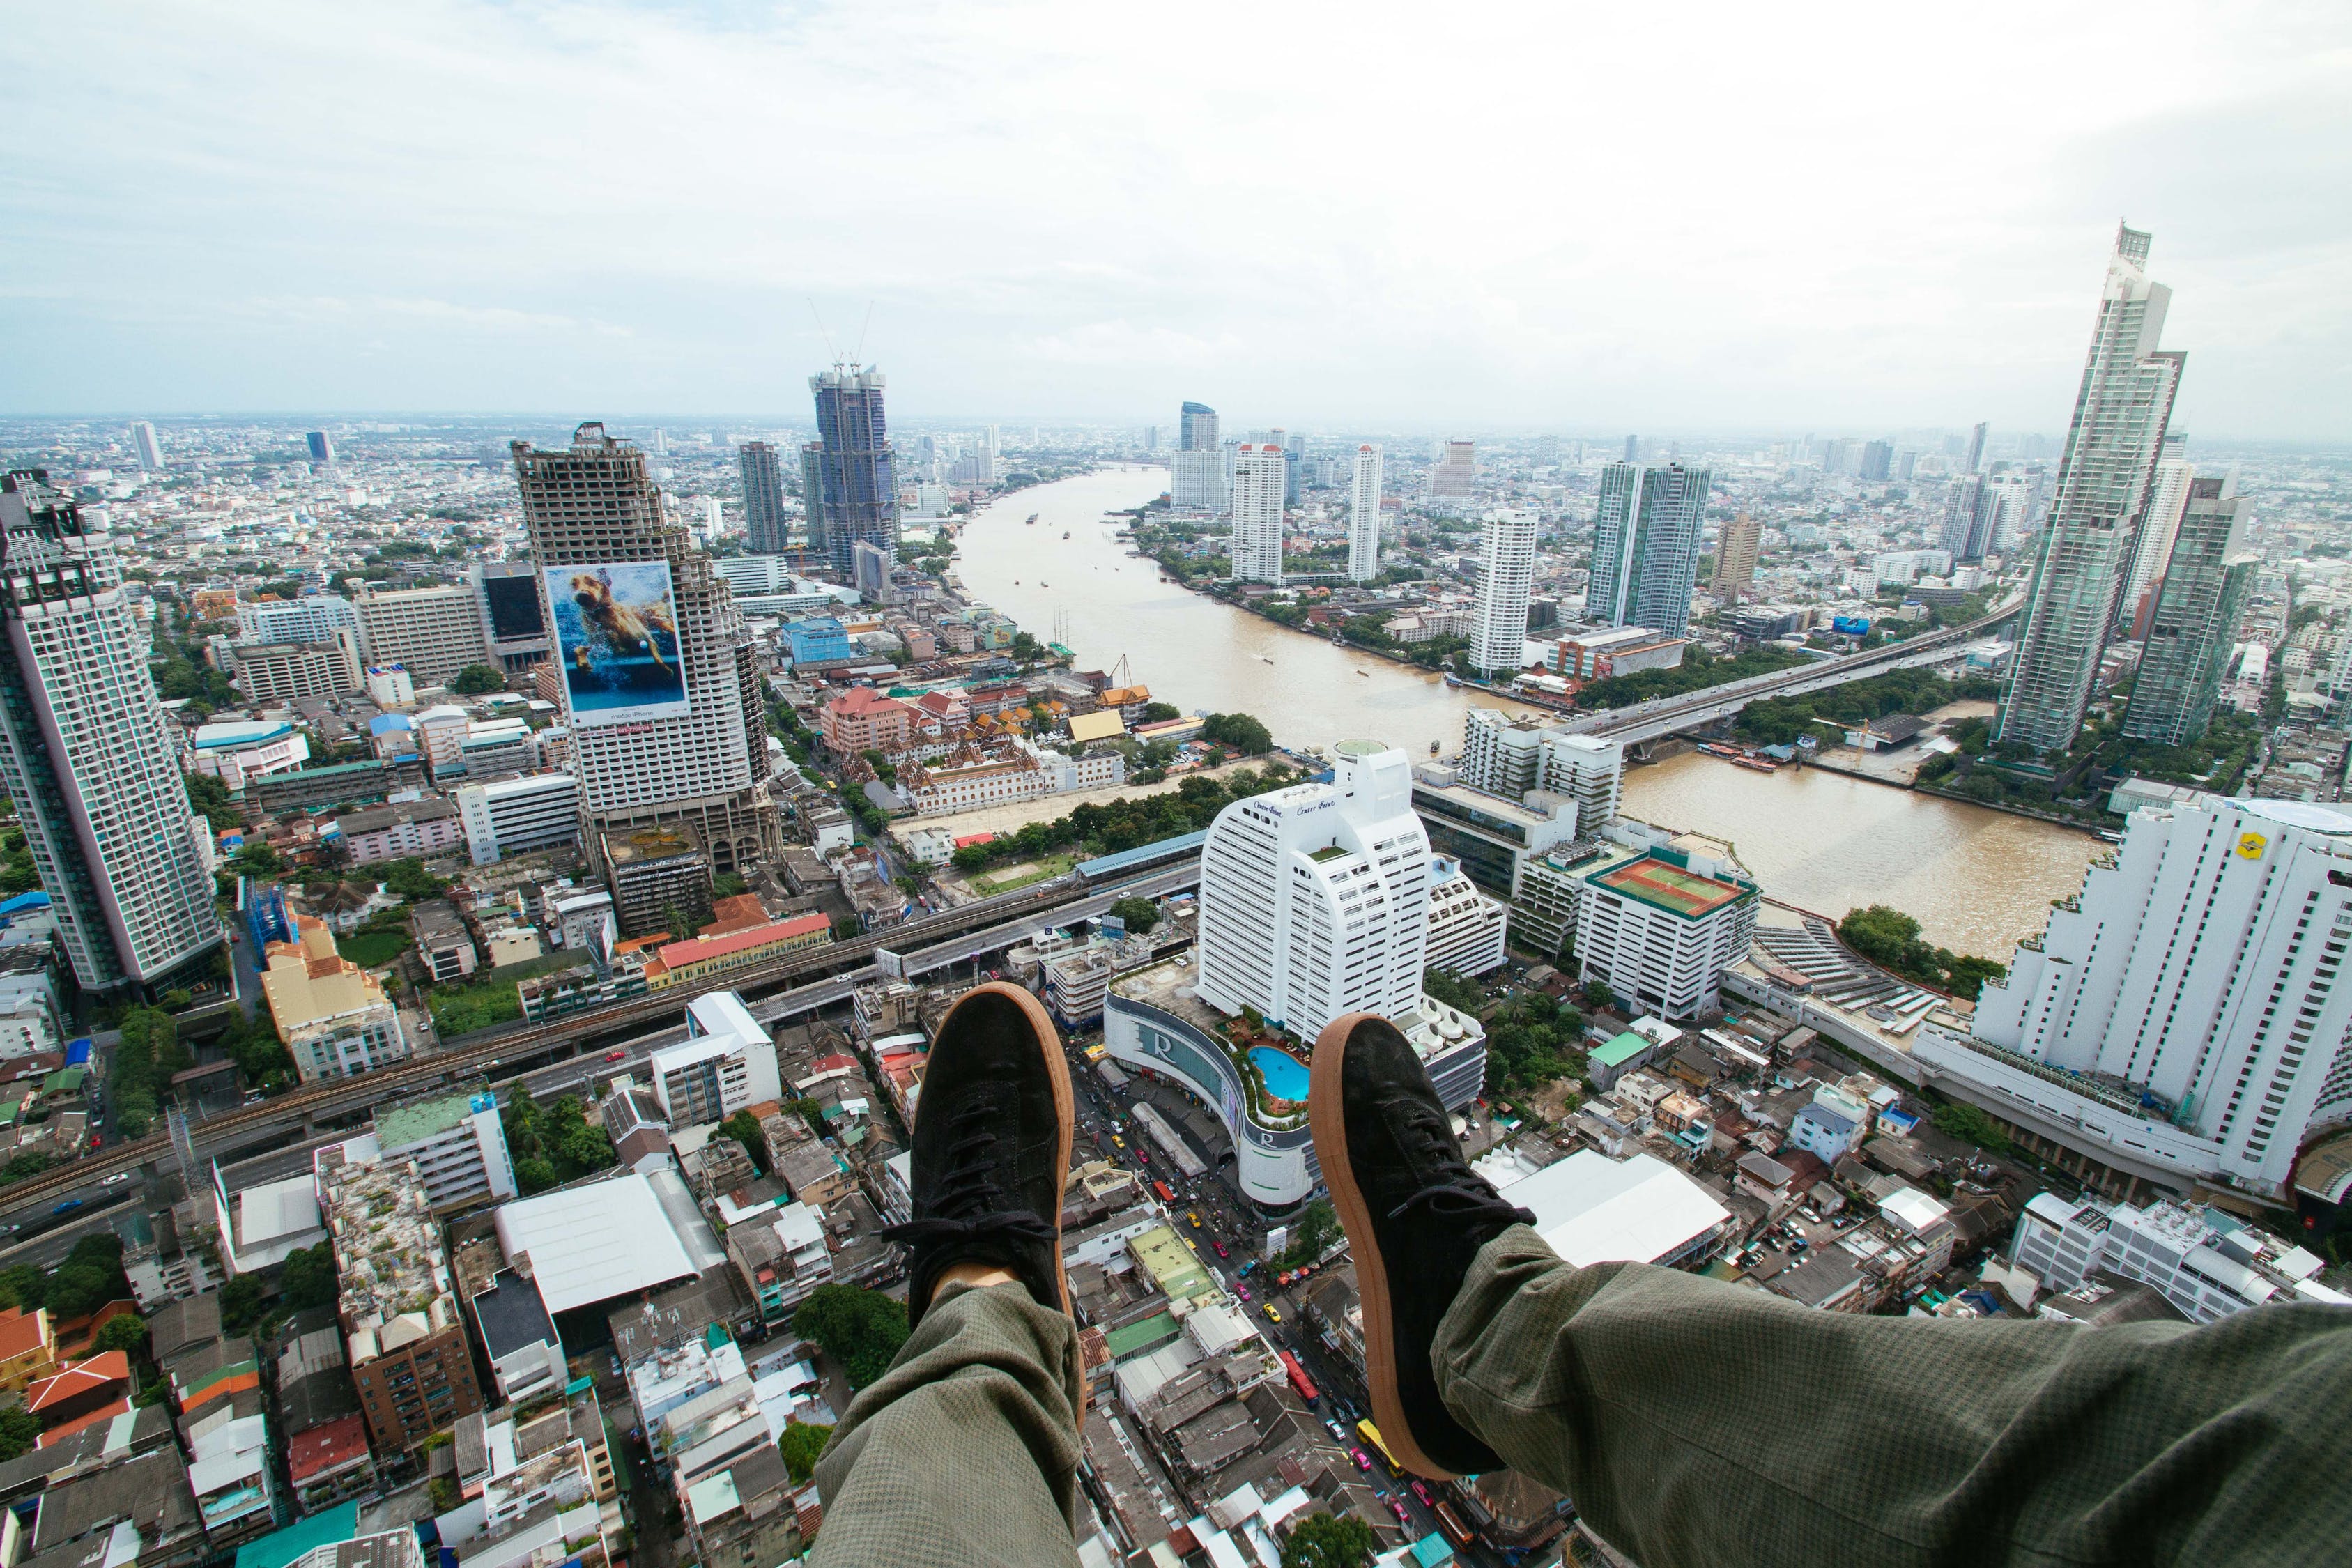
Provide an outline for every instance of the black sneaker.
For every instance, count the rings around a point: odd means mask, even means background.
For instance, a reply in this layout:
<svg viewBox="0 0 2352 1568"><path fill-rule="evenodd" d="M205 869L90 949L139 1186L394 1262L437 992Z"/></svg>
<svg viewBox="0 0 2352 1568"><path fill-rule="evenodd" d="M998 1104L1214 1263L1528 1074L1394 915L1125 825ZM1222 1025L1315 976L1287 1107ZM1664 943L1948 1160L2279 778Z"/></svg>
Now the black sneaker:
<svg viewBox="0 0 2352 1568"><path fill-rule="evenodd" d="M1393 1025L1375 1015L1359 1012L1333 1021L1317 1040L1311 1068L1309 1115L1322 1174L1350 1244L1357 1271L1372 1416L1388 1447L1407 1469L1436 1480L1503 1468L1501 1458L1452 1416L1440 1397L1431 1365L1431 1344L1479 1248L1512 1223L1532 1223L1534 1215L1502 1200L1489 1183L1471 1173L1451 1129L1450 1119L1412 1045Z"/></svg>
<svg viewBox="0 0 2352 1568"><path fill-rule="evenodd" d="M1027 990L994 982L960 997L942 1022L929 1058L912 1134L909 1221L883 1233L909 1248L908 1311L910 1326L919 1322L941 1272L960 1263L977 1262L1002 1267L1015 1275L1041 1305L1071 1310L1061 1259L1060 1220L1075 1123L1070 1079L1057 1032L1044 1008Z"/></svg>

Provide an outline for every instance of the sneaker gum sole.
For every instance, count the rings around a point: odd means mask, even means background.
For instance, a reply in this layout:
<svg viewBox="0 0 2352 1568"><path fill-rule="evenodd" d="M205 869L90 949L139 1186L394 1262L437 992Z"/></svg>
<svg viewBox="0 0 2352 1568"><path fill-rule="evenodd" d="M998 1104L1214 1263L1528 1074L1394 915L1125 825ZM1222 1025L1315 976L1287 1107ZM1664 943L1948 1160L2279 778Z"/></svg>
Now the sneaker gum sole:
<svg viewBox="0 0 2352 1568"><path fill-rule="evenodd" d="M1060 1129L1058 1161L1059 1184L1066 1191L1076 1121L1074 1092L1058 1028L1039 999L1026 988L1005 982L990 982L973 989L967 996L992 994L1012 1001L1029 1017L1053 1089ZM1055 1269L1062 1312L1075 1322L1075 1313L1058 1240L1055 1251ZM1087 1391L1082 1375L1074 1416L1077 1429L1083 1432L1087 1412ZM1060 1207L1058 1201L1051 1221L1059 1231ZM953 1014L952 1007L939 1031L943 1035Z"/></svg>
<svg viewBox="0 0 2352 1568"><path fill-rule="evenodd" d="M1370 1211L1352 1173L1345 1125L1343 1078L1345 1043L1358 1025L1381 1016L1360 1011L1334 1020L1318 1035L1310 1068L1309 1120L1312 1137L1329 1194L1351 1242L1363 1317L1367 1383L1374 1423L1389 1450L1408 1471L1433 1480L1452 1481L1458 1476L1433 1462L1419 1447L1405 1418L1396 1384L1393 1329L1385 1265L1375 1242Z"/></svg>

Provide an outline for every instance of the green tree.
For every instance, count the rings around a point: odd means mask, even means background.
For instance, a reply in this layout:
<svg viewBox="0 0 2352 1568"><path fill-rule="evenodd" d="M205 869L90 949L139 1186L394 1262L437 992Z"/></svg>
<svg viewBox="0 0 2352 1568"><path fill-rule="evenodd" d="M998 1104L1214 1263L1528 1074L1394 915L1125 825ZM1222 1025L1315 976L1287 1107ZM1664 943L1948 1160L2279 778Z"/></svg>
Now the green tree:
<svg viewBox="0 0 2352 1568"><path fill-rule="evenodd" d="M37 1447L42 1429L39 1419L19 1405L0 1411L0 1461L12 1460Z"/></svg>
<svg viewBox="0 0 2352 1568"><path fill-rule="evenodd" d="M1149 932L1159 921L1160 917L1157 904L1152 900L1131 896L1118 900L1109 908L1108 913L1123 921L1129 931L1136 933Z"/></svg>
<svg viewBox="0 0 2352 1568"><path fill-rule="evenodd" d="M1209 715L1202 722L1202 739L1225 746L1241 755L1256 756L1273 750L1272 737L1266 727L1253 716L1243 713L1217 713Z"/></svg>
<svg viewBox="0 0 2352 1568"><path fill-rule="evenodd" d="M750 892L749 881L739 872L729 872L720 875L715 879L713 886L714 897L724 898L740 896Z"/></svg>
<svg viewBox="0 0 2352 1568"><path fill-rule="evenodd" d="M266 1286L259 1276L244 1273L230 1280L221 1292L220 1311L224 1329L234 1335L249 1331L260 1319L267 1294Z"/></svg>
<svg viewBox="0 0 2352 1568"><path fill-rule="evenodd" d="M832 1426L803 1423L795 1419L788 1419L786 1427L779 1439L779 1451L795 1485L803 1484L812 1477L814 1466L833 1431Z"/></svg>
<svg viewBox="0 0 2352 1568"><path fill-rule="evenodd" d="M1360 1519L1318 1512L1297 1523L1283 1544L1280 1568L1360 1568L1370 1562L1379 1544L1371 1528Z"/></svg>
<svg viewBox="0 0 2352 1568"><path fill-rule="evenodd" d="M419 859L412 857L385 861L381 868L381 879L385 888L396 897L411 901L437 898L447 889L448 882L428 871Z"/></svg>
<svg viewBox="0 0 2352 1568"><path fill-rule="evenodd" d="M794 1314L793 1329L803 1337L813 1341L844 1366L852 1388L862 1388L882 1376L909 1333L904 1305L879 1292L850 1285L819 1286Z"/></svg>
<svg viewBox="0 0 2352 1568"><path fill-rule="evenodd" d="M1587 1006L1596 1011L1605 1010L1613 1006L1616 1001L1614 992L1604 980L1596 977L1585 983L1582 988L1582 996Z"/></svg>
<svg viewBox="0 0 2352 1568"><path fill-rule="evenodd" d="M505 690L508 678L499 668L485 664L474 664L463 668L450 682L451 692L460 695L482 695Z"/></svg>
<svg viewBox="0 0 2352 1568"><path fill-rule="evenodd" d="M284 869L284 861L275 848L265 843L249 843L240 847L229 859L228 864L232 869L247 876L260 878L277 875Z"/></svg>
<svg viewBox="0 0 2352 1568"><path fill-rule="evenodd" d="M292 1251L280 1268L279 1293L287 1309L296 1310L329 1306L338 1300L337 1276L331 1243L323 1242L313 1247Z"/></svg>
<svg viewBox="0 0 2352 1568"><path fill-rule="evenodd" d="M118 1315L106 1322L92 1339L92 1349L100 1352L121 1351L128 1354L139 1352L148 1342L148 1327L144 1319L134 1312Z"/></svg>
<svg viewBox="0 0 2352 1568"><path fill-rule="evenodd" d="M1175 705L1162 701L1153 701L1146 704L1141 711L1140 721L1146 723L1153 723L1175 721L1182 716L1181 710Z"/></svg>
<svg viewBox="0 0 2352 1568"><path fill-rule="evenodd" d="M734 1139L741 1144L756 1167L764 1174L771 1168L764 1133L758 1120L746 1109L736 1112L719 1124L716 1130L718 1134Z"/></svg>
<svg viewBox="0 0 2352 1568"><path fill-rule="evenodd" d="M2008 1154L2011 1147L2010 1141L1992 1119L1979 1107L1962 1102L1947 1102L1937 1107L1931 1115L1934 1125L1948 1135L1971 1142L1996 1154Z"/></svg>
<svg viewBox="0 0 2352 1568"><path fill-rule="evenodd" d="M1475 984L1452 970L1432 968L1424 972L1423 988L1425 994L1459 1011L1475 1015L1485 1006L1486 1001Z"/></svg>

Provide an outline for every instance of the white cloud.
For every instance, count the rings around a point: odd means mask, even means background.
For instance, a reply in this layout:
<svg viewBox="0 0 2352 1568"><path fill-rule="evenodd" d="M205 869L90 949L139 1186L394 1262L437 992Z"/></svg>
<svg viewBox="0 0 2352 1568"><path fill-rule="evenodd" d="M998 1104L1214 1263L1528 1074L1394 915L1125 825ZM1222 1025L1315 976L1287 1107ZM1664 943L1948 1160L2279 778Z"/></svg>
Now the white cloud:
<svg viewBox="0 0 2352 1568"><path fill-rule="evenodd" d="M1180 14L1066 3L686 8L441 0L321 12L291 0L92 0L26 12L0 177L15 222L0 242L16 406L652 407L796 414L824 346L806 301L844 338L874 305L866 353L887 367L899 412L1150 417L1195 395L1244 423L1866 429L1909 423L2063 424L2116 216L2156 229L2156 272L2179 290L2168 342L2192 353L2184 400L2210 434L2329 436L2352 425L2352 303L2319 282L2352 262L2344 187L2352 14L2318 5L2231 13L2153 4L2118 28L2107 14L1979 6L1966 16L1871 7L1427 7L1192 5ZM256 321L259 301L330 300L349 309Z"/></svg>

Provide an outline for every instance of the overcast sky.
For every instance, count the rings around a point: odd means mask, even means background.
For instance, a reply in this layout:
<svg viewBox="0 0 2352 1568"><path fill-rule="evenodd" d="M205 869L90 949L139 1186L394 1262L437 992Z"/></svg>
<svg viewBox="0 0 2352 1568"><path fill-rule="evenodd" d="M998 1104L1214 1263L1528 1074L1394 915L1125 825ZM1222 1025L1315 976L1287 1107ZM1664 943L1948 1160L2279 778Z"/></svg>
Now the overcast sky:
<svg viewBox="0 0 2352 1568"><path fill-rule="evenodd" d="M9 7L15 70L0 132L0 406L11 411L534 410L563 416L807 414L806 374L856 343L888 374L898 416L1171 422L1180 398L1206 400L1238 427L1872 432L1989 418L2003 429L2063 429L2116 219L2155 231L2151 272L2176 290L2166 345L2189 353L2177 421L2197 436L2332 440L2352 437L2352 5L1784 6L1193 4L653 5L79 0Z"/></svg>

